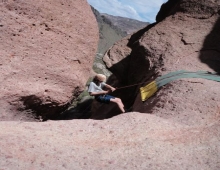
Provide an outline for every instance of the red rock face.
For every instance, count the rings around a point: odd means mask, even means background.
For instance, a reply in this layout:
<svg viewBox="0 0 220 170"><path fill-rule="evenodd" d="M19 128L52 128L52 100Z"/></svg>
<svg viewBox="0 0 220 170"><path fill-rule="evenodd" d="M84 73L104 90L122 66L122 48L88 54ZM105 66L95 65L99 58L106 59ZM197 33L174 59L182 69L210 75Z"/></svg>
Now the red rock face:
<svg viewBox="0 0 220 170"><path fill-rule="evenodd" d="M144 103L141 102L137 96L133 109L141 112L138 112L122 114L106 120L94 120L90 119L84 120L54 121L49 121L40 123L34 122L0 121L0 161L1 169L35 169L39 170L44 169L59 169L63 170L78 169L88 170L95 169L115 169L144 170L149 169L178 170L198 170L202 169L213 170L220 170L219 156L220 150L220 112L219 83L206 80L196 79L185 79L176 81L160 90L156 95ZM113 65L119 71L114 74L118 76L122 75L123 80L119 83L129 83L133 81L139 83L139 79L144 81L151 76L149 72L140 71L146 67L146 70L153 71L155 70L162 74L179 69L189 69L193 71L200 69L213 71L214 67L206 62L217 58L219 41L218 34L219 27L218 20L218 14L216 13L210 18L203 20L193 18L181 13L177 13L173 16L169 16L158 24L149 27L128 38L126 43L120 42L115 46L108 53L110 59L109 63ZM130 99L139 89L137 88L118 95ZM216 45L217 50L212 50L200 51L202 47L206 47ZM108 116L106 110L111 110L103 105L99 113ZM0 106L4 106L2 102L11 101L9 97L2 100L3 96L0 101ZM113 53L114 60L120 57L117 62L113 63L111 57ZM117 80L112 77L111 81L117 86ZM219 2L206 0L207 3ZM122 69L120 72L120 64L124 64ZM202 56L207 58L201 62ZM127 68L136 68L138 73L134 70ZM4 88L4 86L1 86L1 94ZM37 102L38 100L34 98L32 100ZM127 52L131 53L129 58ZM188 0L189 4L193 0ZM214 60L216 64L219 60ZM127 73L123 70L127 69ZM118 93L122 93L119 89ZM144 62L137 62L140 60Z"/></svg>
<svg viewBox="0 0 220 170"><path fill-rule="evenodd" d="M182 70L196 71L201 70L220 73L219 50L220 52L220 27L219 16L220 6L219 1L209 1L182 0L177 3L172 3L168 2L170 12L163 11L166 4L162 7L159 15L160 22L151 25L114 45L105 55L104 60L109 68L115 75L123 86L149 81L157 71L160 76L173 71ZM196 79L190 80L186 79L174 82L168 86L164 87L158 94L145 103L140 102L139 88L141 85L127 89L122 90L118 93L128 107L133 106L134 111L157 114L161 116L165 113L173 118L175 117L179 120L186 120L185 114L190 117L189 113L193 110L199 115L201 113L208 113L214 116L219 107L215 102L220 100L218 93L220 87L218 83L212 81L200 80ZM215 104L211 102L213 98ZM198 116L196 119L201 120ZM130 97L126 96L130 93Z"/></svg>
<svg viewBox="0 0 220 170"><path fill-rule="evenodd" d="M98 29L97 24L89 5L85 0L64 1L58 0L51 0L39 1L35 0L23 1L16 1L6 0L0 2L0 13L1 17L0 24L0 47L1 51L0 55L1 59L0 64L0 87L1 91L0 96L0 101L1 105L0 112L0 120L7 120L28 119L29 113L36 113L48 117L52 117L63 110L73 98L77 96L79 92L83 90L86 82L90 74L98 42Z"/></svg>

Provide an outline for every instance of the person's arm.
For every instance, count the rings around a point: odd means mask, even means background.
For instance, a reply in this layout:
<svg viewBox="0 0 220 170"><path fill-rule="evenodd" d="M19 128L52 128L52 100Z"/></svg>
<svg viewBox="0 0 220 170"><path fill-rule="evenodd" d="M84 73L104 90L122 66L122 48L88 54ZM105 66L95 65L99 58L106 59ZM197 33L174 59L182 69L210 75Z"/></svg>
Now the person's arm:
<svg viewBox="0 0 220 170"><path fill-rule="evenodd" d="M109 91L106 91L102 90L104 91L94 92L89 92L89 95L92 96L103 95L109 93Z"/></svg>
<svg viewBox="0 0 220 170"><path fill-rule="evenodd" d="M113 87L107 84L105 84L105 87L109 89L109 91L110 89L112 93L114 91L117 90Z"/></svg>
<svg viewBox="0 0 220 170"><path fill-rule="evenodd" d="M96 91L95 88L98 88L96 84L93 82L91 82L89 86L89 87L88 91L90 96L92 96L103 95L108 93L111 91L107 90L106 91L101 89L99 90L101 91ZM104 83L103 85L105 85Z"/></svg>

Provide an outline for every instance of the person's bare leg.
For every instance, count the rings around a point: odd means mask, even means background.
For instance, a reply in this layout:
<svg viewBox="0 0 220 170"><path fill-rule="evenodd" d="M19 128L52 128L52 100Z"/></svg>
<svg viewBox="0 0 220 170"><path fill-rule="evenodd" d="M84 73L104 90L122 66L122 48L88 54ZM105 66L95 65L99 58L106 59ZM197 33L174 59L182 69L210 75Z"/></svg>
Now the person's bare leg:
<svg viewBox="0 0 220 170"><path fill-rule="evenodd" d="M110 100L110 101L116 103L121 111L124 113L125 113L124 106L120 98L113 98L111 99Z"/></svg>

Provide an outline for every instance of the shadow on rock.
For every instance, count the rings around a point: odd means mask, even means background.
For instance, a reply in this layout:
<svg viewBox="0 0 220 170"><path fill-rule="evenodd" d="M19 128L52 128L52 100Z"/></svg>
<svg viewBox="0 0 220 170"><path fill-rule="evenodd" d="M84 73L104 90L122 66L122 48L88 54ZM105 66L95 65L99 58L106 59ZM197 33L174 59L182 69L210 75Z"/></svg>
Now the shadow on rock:
<svg viewBox="0 0 220 170"><path fill-rule="evenodd" d="M200 58L201 62L205 63L211 68L215 71L220 74L220 18L218 18L218 19L213 28L213 29L206 38L204 42L203 47L201 50L199 58ZM220 10L219 13L220 15Z"/></svg>
<svg viewBox="0 0 220 170"><path fill-rule="evenodd" d="M78 104L74 107L70 107L66 110L60 114L58 119L60 120L64 120L79 119L89 119L91 116L91 111L92 103L94 99L92 97L88 96L87 95L84 99L77 103Z"/></svg>

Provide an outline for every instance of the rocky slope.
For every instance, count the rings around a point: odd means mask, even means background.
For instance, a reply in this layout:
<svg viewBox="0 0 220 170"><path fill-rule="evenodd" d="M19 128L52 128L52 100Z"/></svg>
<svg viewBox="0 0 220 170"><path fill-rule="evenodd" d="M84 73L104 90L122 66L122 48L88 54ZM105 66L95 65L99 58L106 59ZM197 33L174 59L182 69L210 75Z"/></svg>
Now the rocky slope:
<svg viewBox="0 0 220 170"><path fill-rule="evenodd" d="M90 81L92 80L92 78L95 74L96 73L100 73L104 74L108 77L112 74L106 67L102 59L104 55L105 52L116 42L128 35L128 32L137 31L145 26L149 24L149 23L139 21L131 19L121 17L111 16L106 14L102 14L94 8L91 5L91 8L96 18L98 24L99 30L99 40L98 47L95 59L93 65L93 73L88 81L86 86L88 86ZM77 98L73 100L70 107L63 112L57 115L57 119L83 119L90 118L92 110L96 109L91 108L93 100L93 97L89 96L89 95L86 88Z"/></svg>
<svg viewBox="0 0 220 170"><path fill-rule="evenodd" d="M98 53L101 53L103 58L104 53L116 42L124 37L133 33L145 27L150 24L148 22L144 22L128 18L117 16L113 16L108 14L100 13L95 9L92 6L92 9L96 17L99 27L99 37L100 37L98 49Z"/></svg>
<svg viewBox="0 0 220 170"><path fill-rule="evenodd" d="M173 71L182 70L196 71L201 70L213 72L219 72L219 26L219 1L214 1L198 2L191 0L181 0L177 2L170 1L163 5L157 17L158 23L152 24L129 37L124 38L122 41L116 43L105 55L104 60L109 68L118 79L119 83L124 86L129 84L133 84L147 81L154 77L155 73L162 75ZM189 108L188 112L193 109L198 115L201 110L214 114L218 108L216 101L218 101L218 95L216 95L218 90L216 82L201 80L182 80L173 83L162 90L150 100L144 103L140 101L139 91L139 87L132 87L119 92L127 105L133 106L134 110L143 112L164 113L166 108L169 106L169 112L170 116L185 110L182 108ZM193 95L201 97L195 99L194 103L200 103L189 107L188 106L192 101ZM206 99L213 102L209 102L212 107L206 107L202 100ZM164 103L164 101L173 101L170 106ZM153 107L148 107L152 101L155 101ZM129 93L131 98L127 99L127 95L122 95ZM199 89L205 88L203 92L199 93ZM166 10L165 17L163 10ZM171 106L175 107L170 111ZM201 88L199 84L203 84ZM131 90L135 93L130 93ZM135 100L135 106L133 104ZM161 94L166 94L165 96ZM175 95L176 97L171 97Z"/></svg>
<svg viewBox="0 0 220 170"><path fill-rule="evenodd" d="M90 75L92 65L98 42L98 28L93 14L89 6L85 0L68 1L64 2L59 0L51 1L52 0L40 1L32 0L27 2L21 1L8 1L0 1L1 14L0 27L1 32L0 37L1 60L0 65L0 87L1 91L0 96L0 120L34 120L36 115L46 118L54 118L59 113L66 109L70 102L80 94L84 90L84 86Z"/></svg>
<svg viewBox="0 0 220 170"><path fill-rule="evenodd" d="M128 104L137 112L122 114L106 120L94 120L90 119L84 120L55 121L37 122L5 121L0 122L0 143L1 147L0 154L0 167L5 170L18 169L34 169L38 170L47 169L62 170L69 169L107 169L111 170L134 169L144 170L148 169L181 170L198 170L203 169L220 170L219 158L220 148L220 122L219 83L200 79L186 79L176 81L163 88L154 96L147 101L142 103L135 93L138 88L117 91L119 96ZM187 0L179 0L177 4L171 3L169 7L173 11L161 16L162 20L116 43L106 55L106 61L115 75L108 80L118 85L123 85L148 80L157 71L159 75L180 69L195 71L199 69L213 71L219 69L219 16L220 6L219 1L209 0L205 1ZM104 104L98 113L105 118L113 115L106 113L107 109ZM119 61L114 63L113 59Z"/></svg>
<svg viewBox="0 0 220 170"><path fill-rule="evenodd" d="M122 39L122 38L147 26L150 23L135 20L127 18L105 14L101 13L91 6L92 9L98 23L99 29L99 43L96 57L93 68L96 72L100 73L104 73L105 75L110 76L111 73L108 71L103 63L102 59L104 55L105 52L116 42Z"/></svg>
<svg viewBox="0 0 220 170"><path fill-rule="evenodd" d="M112 74L106 67L102 59L106 51L115 43L132 32L138 31L140 29L148 25L149 23L139 21L127 18L126 18L104 14L101 13L91 6L91 8L96 18L99 28L99 42L97 51L95 59L93 65L93 69L94 73L90 79L88 80L87 85L88 86L90 81L91 81L93 76L97 73L101 73L107 76L108 77ZM85 89L85 91L80 94L79 97L74 100L69 108L64 112L59 115L59 119L81 119L90 118L93 108L91 108L91 104L93 101L93 97L90 97L87 91L87 89Z"/></svg>
<svg viewBox="0 0 220 170"><path fill-rule="evenodd" d="M192 143L203 143L203 147L198 153L193 151L195 157L203 153L202 163L205 167L205 162L215 161L211 164L215 166L209 169L218 169L220 164L217 160L219 156L218 152L220 148L219 141L220 130L219 125L220 121L219 116L220 99L219 94L220 89L219 83L202 79L183 79L175 81L164 87L146 102L141 102L139 88L158 76L166 74L173 71L181 70L196 71L200 70L220 73L219 69L220 67L219 59L220 43L219 31L220 25L219 18L220 12L220 1L206 1L184 0L174 1L170 0L169 2L163 5L157 17L157 23L150 25L129 37L124 38L122 41L116 43L105 55L104 60L109 68L114 74L118 82L115 86L124 86L144 82L142 85L134 86L130 88L118 90L117 95L122 98L127 107L132 107L134 111L156 115L158 117L183 125L193 131L193 130L202 133L203 138L193 140ZM104 105L94 116L98 118L106 118L116 115L111 110L103 115L99 113L107 109ZM209 150L217 151L210 160L206 157ZM198 169L200 163L187 161L186 164L193 165L198 166L190 169ZM216 133L211 135L211 131L204 131L204 129L208 129L212 125ZM213 138L214 143L206 142L207 138ZM178 139L178 143L185 146L184 142ZM184 138L188 140L192 137L188 135ZM175 134L172 138L176 139Z"/></svg>
<svg viewBox="0 0 220 170"><path fill-rule="evenodd" d="M132 34L138 30L139 30L145 27L151 23L145 22L144 22L136 20L129 18L122 17L118 16L115 16L107 14L102 13L101 16L102 17L104 22L109 24L112 28L116 28L115 29L120 31L124 34L122 35L128 35Z"/></svg>
<svg viewBox="0 0 220 170"><path fill-rule="evenodd" d="M28 169L45 170L49 169L58 170L86 169L91 170L103 169L116 170L121 170L125 169L132 170L136 169L141 170L152 169L177 170L197 170L204 169L217 170L220 168L219 157L219 129L219 121L210 120L206 126L200 126L196 123L192 127L171 120L162 118L154 115L148 115L134 112L118 116L111 119L94 121L94 120L55 121L49 121L40 123L20 122L1 122L0 127L1 129L0 134L1 138L0 143L1 147L0 156L0 161L1 169L8 170L15 169L19 170Z"/></svg>

